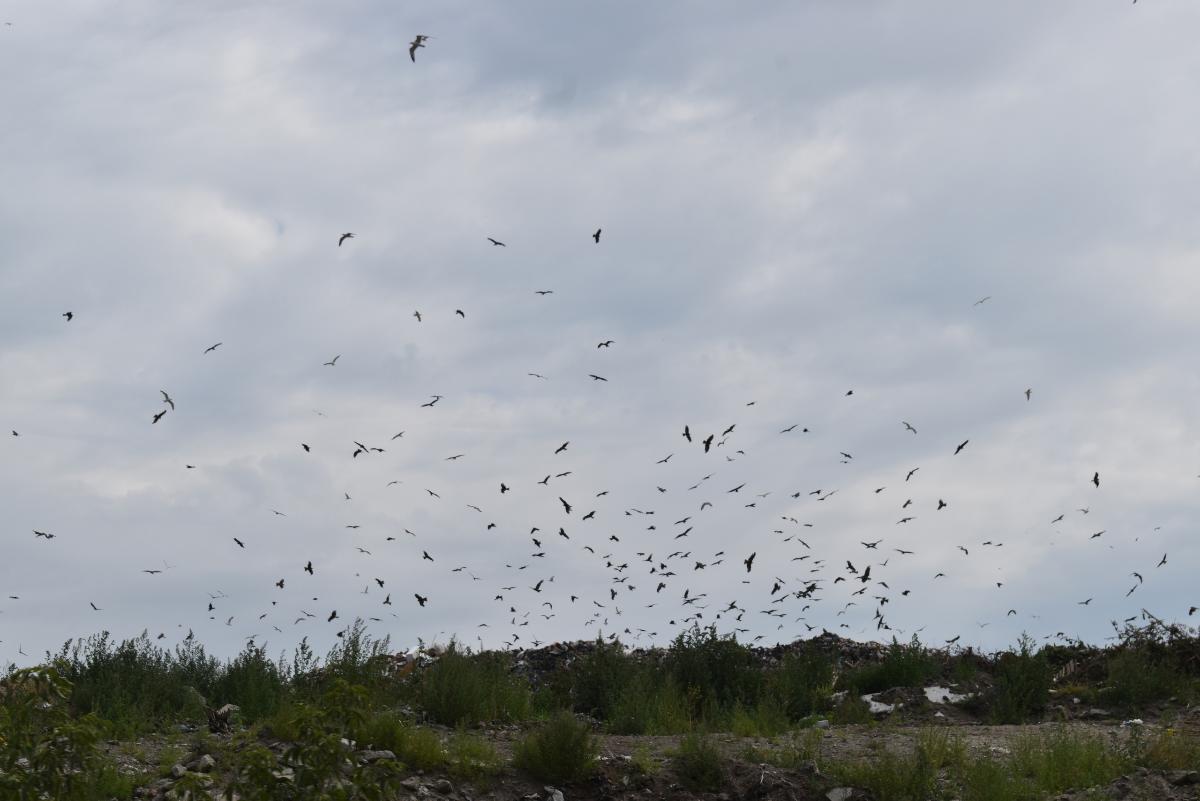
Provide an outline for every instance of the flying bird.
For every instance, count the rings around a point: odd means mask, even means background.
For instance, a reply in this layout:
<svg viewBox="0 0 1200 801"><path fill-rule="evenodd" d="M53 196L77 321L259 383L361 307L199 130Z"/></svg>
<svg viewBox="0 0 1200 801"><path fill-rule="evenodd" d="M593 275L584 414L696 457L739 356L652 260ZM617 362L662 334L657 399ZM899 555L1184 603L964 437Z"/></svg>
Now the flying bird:
<svg viewBox="0 0 1200 801"><path fill-rule="evenodd" d="M160 390L161 395L162 394L164 403L169 405L172 410L175 410L175 404L173 400L166 391Z"/></svg>
<svg viewBox="0 0 1200 801"><path fill-rule="evenodd" d="M1091 482L1098 488L1100 484L1099 473L1095 472Z"/></svg>
<svg viewBox="0 0 1200 801"><path fill-rule="evenodd" d="M344 241L351 238L355 238L355 234L351 232L347 232L342 234L339 238L338 242L338 246L341 247Z"/></svg>
<svg viewBox="0 0 1200 801"><path fill-rule="evenodd" d="M215 351L219 347L224 343L219 342L205 349L202 355Z"/></svg>
<svg viewBox="0 0 1200 801"><path fill-rule="evenodd" d="M338 354L329 361L324 363L323 362L323 366L336 366L336 362L340 359L340 354Z"/></svg>
<svg viewBox="0 0 1200 801"><path fill-rule="evenodd" d="M592 237L597 245L600 241L601 231L602 229L598 228L592 235Z"/></svg>
<svg viewBox="0 0 1200 801"><path fill-rule="evenodd" d="M163 416L167 413L167 409L165 409L153 415L152 424L157 424Z"/></svg>
<svg viewBox="0 0 1200 801"><path fill-rule="evenodd" d="M967 444L968 444L969 440L965 440L960 444L958 445L954 453L956 455L964 449Z"/></svg>
<svg viewBox="0 0 1200 801"><path fill-rule="evenodd" d="M593 374L589 374L589 377L596 381L602 381L607 382L608 379L598 375Z"/></svg>
<svg viewBox="0 0 1200 801"><path fill-rule="evenodd" d="M410 44L409 52L411 61L415 64L415 53L418 48L424 48L425 46L424 42L431 37L418 34Z"/></svg>
<svg viewBox="0 0 1200 801"><path fill-rule="evenodd" d="M917 430L907 421L901 421L904 426L906 430L910 431L914 434L917 434Z"/></svg>
<svg viewBox="0 0 1200 801"><path fill-rule="evenodd" d="M494 246L506 247L506 244L491 237L487 237L488 241Z"/></svg>
<svg viewBox="0 0 1200 801"><path fill-rule="evenodd" d="M419 605L423 608L427 604L428 598L414 592L414 596Z"/></svg>
<svg viewBox="0 0 1200 801"><path fill-rule="evenodd" d="M73 319L74 313L69 311L60 315L65 318L69 323Z"/></svg>

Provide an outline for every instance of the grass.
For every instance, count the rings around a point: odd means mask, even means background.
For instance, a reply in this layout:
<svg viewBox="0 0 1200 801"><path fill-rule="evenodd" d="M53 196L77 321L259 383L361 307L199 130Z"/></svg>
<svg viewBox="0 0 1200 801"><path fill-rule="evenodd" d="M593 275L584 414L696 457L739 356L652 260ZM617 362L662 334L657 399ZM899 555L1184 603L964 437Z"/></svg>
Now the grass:
<svg viewBox="0 0 1200 801"><path fill-rule="evenodd" d="M568 783L581 780L592 774L596 768L597 746L589 726L576 718L569 712L563 711L519 742L515 751L514 764L520 770L539 780L554 783Z"/></svg>
<svg viewBox="0 0 1200 801"><path fill-rule="evenodd" d="M451 737L447 749L448 771L453 778L485 788L490 785L503 770L504 764L500 755L492 744L485 739L460 731Z"/></svg>

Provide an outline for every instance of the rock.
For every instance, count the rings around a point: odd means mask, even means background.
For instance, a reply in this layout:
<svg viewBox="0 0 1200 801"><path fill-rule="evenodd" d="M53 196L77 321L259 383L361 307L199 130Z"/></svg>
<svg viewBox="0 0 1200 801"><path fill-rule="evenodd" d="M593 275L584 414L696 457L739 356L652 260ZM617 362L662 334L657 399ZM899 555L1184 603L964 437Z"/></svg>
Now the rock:
<svg viewBox="0 0 1200 801"><path fill-rule="evenodd" d="M854 795L854 789L847 787L836 787L827 792L826 796L829 801L847 801Z"/></svg>
<svg viewBox="0 0 1200 801"><path fill-rule="evenodd" d="M1200 771L1192 770L1174 770L1167 773L1166 778L1173 786L1187 786L1200 784Z"/></svg>
<svg viewBox="0 0 1200 801"><path fill-rule="evenodd" d="M1082 713L1081 717L1085 719L1101 719L1110 717L1109 711L1097 708L1090 708Z"/></svg>
<svg viewBox="0 0 1200 801"><path fill-rule="evenodd" d="M401 785L404 789L415 792L420 788L421 784L419 780L414 776L410 776L401 781Z"/></svg>
<svg viewBox="0 0 1200 801"><path fill-rule="evenodd" d="M178 779L182 778L188 771L186 767L182 764L175 764L171 769L170 773L173 778Z"/></svg>
<svg viewBox="0 0 1200 801"><path fill-rule="evenodd" d="M189 769L201 773L207 773L213 770L216 765L215 759L210 755L204 754L188 765Z"/></svg>
<svg viewBox="0 0 1200 801"><path fill-rule="evenodd" d="M357 753L357 757L362 764L368 764L384 760L392 760L396 759L394 752L387 750L368 750Z"/></svg>
<svg viewBox="0 0 1200 801"><path fill-rule="evenodd" d="M431 784L432 788L441 795L448 795L454 792L454 786L448 779L438 779Z"/></svg>
<svg viewBox="0 0 1200 801"><path fill-rule="evenodd" d="M563 793L559 790L551 786L547 786L543 788L547 794L546 801L564 801Z"/></svg>
<svg viewBox="0 0 1200 801"><path fill-rule="evenodd" d="M821 719L814 724L815 728L822 729L830 729L831 725L830 721L826 719Z"/></svg>

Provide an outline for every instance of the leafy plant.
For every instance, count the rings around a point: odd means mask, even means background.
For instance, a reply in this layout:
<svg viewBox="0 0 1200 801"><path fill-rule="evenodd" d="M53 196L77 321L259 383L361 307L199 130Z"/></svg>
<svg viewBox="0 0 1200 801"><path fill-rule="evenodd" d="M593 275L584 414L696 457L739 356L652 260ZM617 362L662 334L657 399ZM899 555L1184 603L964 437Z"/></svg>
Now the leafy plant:
<svg viewBox="0 0 1200 801"><path fill-rule="evenodd" d="M596 763L597 747L589 726L566 711L559 713L543 726L520 741L516 748L514 762L517 768L542 781L564 783L580 780L593 773Z"/></svg>

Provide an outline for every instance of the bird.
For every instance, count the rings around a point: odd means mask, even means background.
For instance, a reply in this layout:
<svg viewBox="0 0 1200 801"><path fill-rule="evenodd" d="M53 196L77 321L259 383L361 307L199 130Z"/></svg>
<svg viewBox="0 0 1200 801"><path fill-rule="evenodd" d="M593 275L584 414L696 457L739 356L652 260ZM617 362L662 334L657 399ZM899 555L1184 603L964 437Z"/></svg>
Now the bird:
<svg viewBox="0 0 1200 801"><path fill-rule="evenodd" d="M455 314L465 319L465 313L460 309L456 309Z"/></svg>
<svg viewBox="0 0 1200 801"><path fill-rule="evenodd" d="M152 424L157 424L160 420L168 411L164 409L154 415L152 420Z"/></svg>
<svg viewBox="0 0 1200 801"><path fill-rule="evenodd" d="M169 405L172 410L175 410L175 404L173 400L166 391L160 390L161 395L162 394L164 403Z"/></svg>
<svg viewBox="0 0 1200 801"><path fill-rule="evenodd" d="M591 235L597 245L599 243L602 229L598 228L598 229Z"/></svg>
<svg viewBox="0 0 1200 801"><path fill-rule="evenodd" d="M327 622L331 622L337 618L338 614L336 610L333 610L327 619Z"/></svg>
<svg viewBox="0 0 1200 801"><path fill-rule="evenodd" d="M597 345L597 349L604 347L609 347L613 344L614 340L609 339L601 342Z"/></svg>
<svg viewBox="0 0 1200 801"><path fill-rule="evenodd" d="M233 540L240 548L244 549L245 547L243 542L239 539L233 536Z"/></svg>
<svg viewBox="0 0 1200 801"><path fill-rule="evenodd" d="M982 304L991 299L990 295L982 298L976 301L973 305L978 306Z"/></svg>
<svg viewBox="0 0 1200 801"><path fill-rule="evenodd" d="M555 293L553 290L536 290L535 294L543 296Z"/></svg>
<svg viewBox="0 0 1200 801"><path fill-rule="evenodd" d="M572 510L572 506L560 496L559 499L561 503L564 508L566 514L570 514Z"/></svg>
<svg viewBox="0 0 1200 801"><path fill-rule="evenodd" d="M506 247L506 244L491 237L487 237L488 241L494 246Z"/></svg>
<svg viewBox="0 0 1200 801"><path fill-rule="evenodd" d="M594 374L589 374L589 377L596 381L602 381L607 382L608 379L598 375Z"/></svg>
<svg viewBox="0 0 1200 801"><path fill-rule="evenodd" d="M65 318L69 322L73 320L74 312L69 311L62 314L61 316Z"/></svg>
<svg viewBox="0 0 1200 801"><path fill-rule="evenodd" d="M414 596L419 605L423 608L426 604L428 602L428 598L414 592Z"/></svg>
<svg viewBox="0 0 1200 801"><path fill-rule="evenodd" d="M954 453L956 455L964 449L967 444L968 444L969 440L965 440L960 444L958 445Z"/></svg>
<svg viewBox="0 0 1200 801"><path fill-rule="evenodd" d="M35 538L44 538L48 540L53 539L56 535L42 531L34 530Z"/></svg>
<svg viewBox="0 0 1200 801"><path fill-rule="evenodd" d="M355 237L355 234L351 232L347 232L340 235L338 242L338 246L341 247L345 240Z"/></svg>
<svg viewBox="0 0 1200 801"><path fill-rule="evenodd" d="M223 342L219 342L205 349L202 355L207 354L214 351L223 344Z"/></svg>
<svg viewBox="0 0 1200 801"><path fill-rule="evenodd" d="M1160 561L1156 566L1156 567L1160 567L1167 563L1167 555L1165 552L1164 554Z"/></svg>
<svg viewBox="0 0 1200 801"><path fill-rule="evenodd" d="M418 34L410 44L409 50L411 62L415 63L415 53L417 49L425 47L424 41L430 38L429 36Z"/></svg>
<svg viewBox="0 0 1200 801"><path fill-rule="evenodd" d="M102 609L101 609L94 604L94 602L89 602L89 604L93 610L98 611L102 611Z"/></svg>
<svg viewBox="0 0 1200 801"><path fill-rule="evenodd" d="M311 575L314 575L314 570L312 562L308 561L303 569Z"/></svg>
<svg viewBox="0 0 1200 801"><path fill-rule="evenodd" d="M914 428L909 422L905 421L901 421L904 426L906 430L910 431L914 434L917 434L917 429Z"/></svg>
<svg viewBox="0 0 1200 801"><path fill-rule="evenodd" d="M443 396L439 395L432 395L430 401L424 404L421 404L421 408L432 407L441 400Z"/></svg>
<svg viewBox="0 0 1200 801"><path fill-rule="evenodd" d="M418 323L422 322L422 316L419 310L415 310L412 316L414 316L418 322Z"/></svg>
<svg viewBox="0 0 1200 801"><path fill-rule="evenodd" d="M1092 483L1098 488L1100 484L1099 474L1098 471L1093 474Z"/></svg>
<svg viewBox="0 0 1200 801"><path fill-rule="evenodd" d="M1027 402L1031 400L1032 389L1031 388L1027 388L1024 392L1025 396L1026 396Z"/></svg>
<svg viewBox="0 0 1200 801"><path fill-rule="evenodd" d="M554 453L556 455L566 450L569 444L569 441L566 441L555 450Z"/></svg>
<svg viewBox="0 0 1200 801"><path fill-rule="evenodd" d="M329 361L324 363L323 362L323 366L336 366L336 362L340 359L340 354L338 354Z"/></svg>
<svg viewBox="0 0 1200 801"><path fill-rule="evenodd" d="M750 556L743 561L746 567L747 573L750 573L752 568L753 563L756 557L756 552L752 552Z"/></svg>

